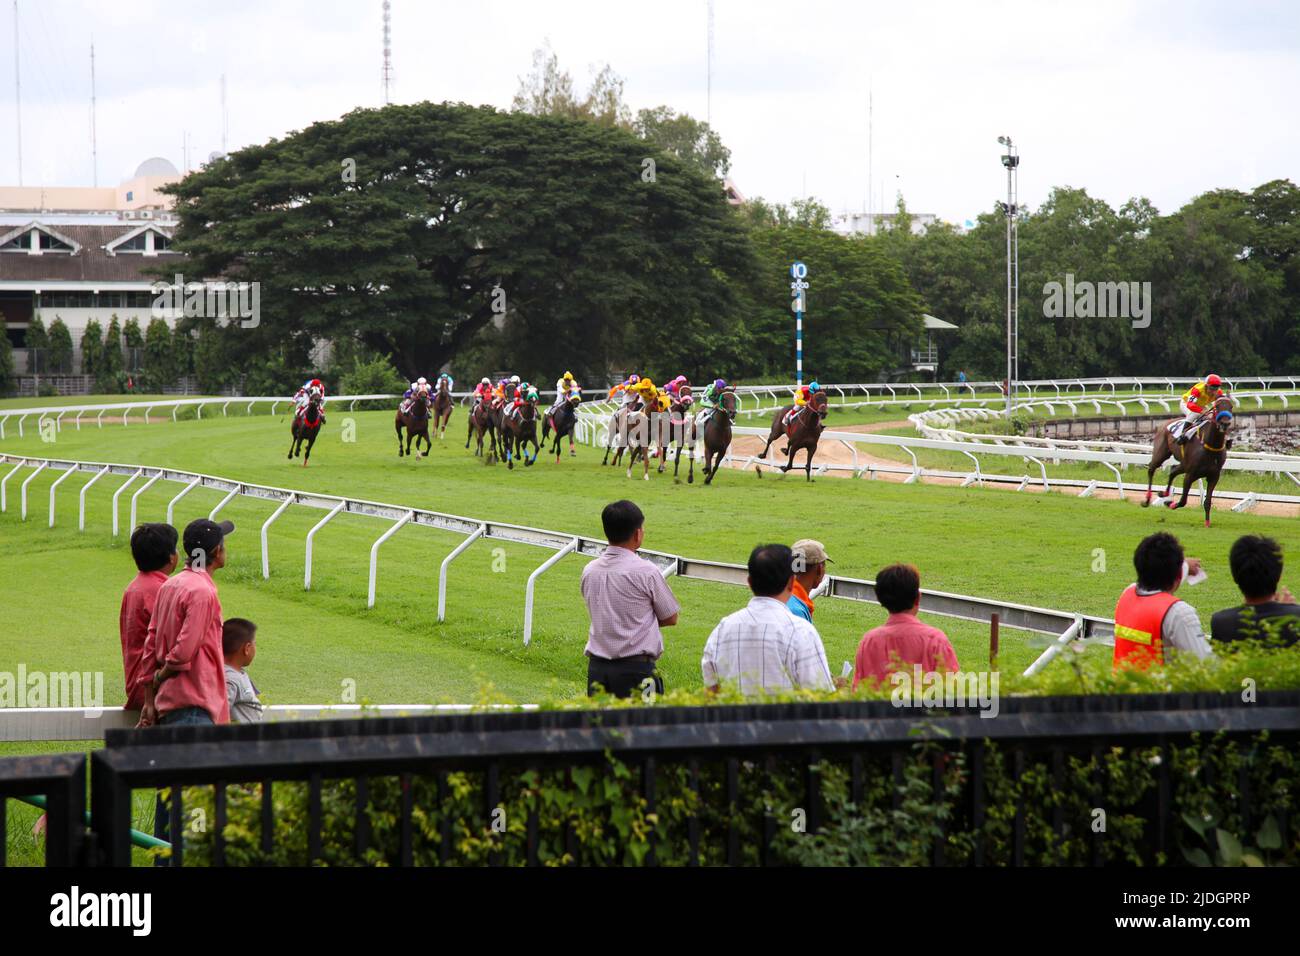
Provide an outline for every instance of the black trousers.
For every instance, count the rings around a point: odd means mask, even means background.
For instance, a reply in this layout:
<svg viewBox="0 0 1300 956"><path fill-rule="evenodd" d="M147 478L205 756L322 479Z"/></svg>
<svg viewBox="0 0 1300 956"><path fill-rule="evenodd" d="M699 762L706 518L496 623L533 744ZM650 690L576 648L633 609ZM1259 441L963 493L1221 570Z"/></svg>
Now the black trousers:
<svg viewBox="0 0 1300 956"><path fill-rule="evenodd" d="M656 662L646 656L611 660L589 655L588 660L588 696L595 696L603 690L617 698L627 698L635 694L643 694L651 685L656 695L664 693L664 684L661 676L656 673ZM653 685L644 684L648 678Z"/></svg>

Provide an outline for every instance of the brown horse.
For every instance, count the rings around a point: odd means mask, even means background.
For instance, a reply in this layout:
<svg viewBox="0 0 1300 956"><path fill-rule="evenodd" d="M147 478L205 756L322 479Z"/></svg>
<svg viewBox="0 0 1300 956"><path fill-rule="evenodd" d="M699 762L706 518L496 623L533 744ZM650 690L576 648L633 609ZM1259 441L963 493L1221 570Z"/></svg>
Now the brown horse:
<svg viewBox="0 0 1300 956"><path fill-rule="evenodd" d="M1148 487L1143 507L1149 506L1152 498L1152 484L1155 471L1171 456L1178 462L1171 470L1163 497L1169 498L1175 476L1184 475L1181 499L1176 503L1168 501L1168 507L1175 509L1186 506L1191 486L1198 479L1205 479L1204 509L1205 526L1209 528L1213 491L1216 486L1232 442L1227 436L1233 426L1232 399L1222 394L1197 425L1187 425L1198 430L1181 446L1175 442L1166 425L1160 427L1153 439L1152 455L1148 468Z"/></svg>
<svg viewBox="0 0 1300 956"><path fill-rule="evenodd" d="M732 427L736 414L736 398L732 389L725 389L719 397L718 407L711 415L703 427L702 434L705 449L703 468L706 486L711 483L726 454L732 439Z"/></svg>
<svg viewBox="0 0 1300 956"><path fill-rule="evenodd" d="M787 447L780 452L789 456L787 463L779 469L786 473L792 468L795 455L800 450L807 450L805 469L807 480L811 483L811 464L818 445L820 435L824 429L824 420L828 412L828 399L824 391L819 390L812 395L804 406L798 408L787 425L784 417L795 406L789 406L778 410L773 419L769 436L763 452L757 457L765 459L773 442L783 434L787 437ZM762 471L756 466L756 472L760 478Z"/></svg>
<svg viewBox="0 0 1300 956"><path fill-rule="evenodd" d="M475 456L482 456L484 452L484 434L489 435L489 461L496 461L496 447L495 422L489 400L482 399L475 402L468 417L468 430L465 448L469 449L471 439L477 436L477 443L475 451Z"/></svg>
<svg viewBox="0 0 1300 956"><path fill-rule="evenodd" d="M629 416L640 410L642 403L640 396L633 392L633 397L624 405L617 409L610 417L607 433L607 444L602 466L609 464L609 458L611 450L615 452L613 462L614 467L619 466L626 446Z"/></svg>
<svg viewBox="0 0 1300 956"><path fill-rule="evenodd" d="M650 402L642 402L625 416L624 427L626 446L630 453L627 468L627 477L632 478L632 468L639 457L643 460L643 479L649 481L649 462L653 456L650 450L652 445L657 446L661 463L658 470L662 473L668 441L668 416L660 411L657 400ZM623 448L619 448L618 456L622 454ZM616 455L615 464L619 461Z"/></svg>
<svg viewBox="0 0 1300 956"><path fill-rule="evenodd" d="M412 440L414 440L414 456L418 458L422 457L420 450L420 438L424 440L426 453L431 452L431 443L429 434L430 412L430 403L426 393L418 392L410 401L409 410L405 412L400 404L395 416L395 429L397 437L399 457L412 454ZM403 428L406 433L405 450L403 446Z"/></svg>
<svg viewBox="0 0 1300 956"><path fill-rule="evenodd" d="M433 405L433 420L434 426L440 440L444 438L446 429L451 417L454 406L454 401L448 380L440 377Z"/></svg>
<svg viewBox="0 0 1300 956"><path fill-rule="evenodd" d="M670 424L670 440L676 441L676 451L674 463L674 478L678 478L680 459L684 445L687 449L689 466L688 473L688 483L693 483L693 468L698 438L694 415L690 413L694 402L691 386L683 384L679 386L676 398L669 408Z"/></svg>
<svg viewBox="0 0 1300 956"><path fill-rule="evenodd" d="M511 411L511 405L504 406L499 413L501 452L507 463L508 468L512 469L516 457L523 461L526 467L535 462L540 450L536 435L537 413L537 402L530 400L525 402L515 411ZM534 447L531 459L527 456L526 447L529 443Z"/></svg>
<svg viewBox="0 0 1300 956"><path fill-rule="evenodd" d="M544 416L542 431L542 445L546 444L550 431L554 429L554 445L553 450L558 464L561 454L561 439L567 435L569 439L570 455L576 457L573 434L577 421L577 410L581 400L580 394L574 392L553 411Z"/></svg>
<svg viewBox="0 0 1300 956"><path fill-rule="evenodd" d="M291 428L291 445L287 458L291 459L302 453L304 467L307 466L311 451L324 420L321 410L323 398L319 390L311 389L308 404L302 412L294 417ZM302 444L304 440L308 443L304 454Z"/></svg>

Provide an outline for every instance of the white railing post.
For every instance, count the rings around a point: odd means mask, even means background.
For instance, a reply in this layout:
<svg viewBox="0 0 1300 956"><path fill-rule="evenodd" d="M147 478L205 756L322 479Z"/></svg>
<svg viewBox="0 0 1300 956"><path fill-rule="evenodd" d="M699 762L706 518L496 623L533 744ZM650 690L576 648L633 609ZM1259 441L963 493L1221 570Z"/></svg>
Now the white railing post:
<svg viewBox="0 0 1300 956"><path fill-rule="evenodd" d="M174 506L195 487L201 483L201 477L195 477L175 496L168 503L166 514L166 519L168 524L173 524Z"/></svg>
<svg viewBox="0 0 1300 956"><path fill-rule="evenodd" d="M402 527L414 518L414 511L409 511L396 522L382 535L373 543L370 553L368 599L367 608L373 608L376 598L378 553L380 546Z"/></svg>
<svg viewBox="0 0 1300 956"><path fill-rule="evenodd" d="M7 483L16 473L24 467L26 463L26 459L21 459L17 465L0 481L0 512L7 511Z"/></svg>
<svg viewBox="0 0 1300 956"><path fill-rule="evenodd" d="M48 461L42 461L31 475L26 478L22 484L20 492L21 508L21 520L25 521L27 514L27 490L29 485L48 465Z"/></svg>
<svg viewBox="0 0 1300 956"><path fill-rule="evenodd" d="M224 509L228 503L242 491L243 487L242 483L236 483L235 487L212 509L208 516L209 520L215 520L218 513Z"/></svg>
<svg viewBox="0 0 1300 956"><path fill-rule="evenodd" d="M313 543L315 535L342 510L347 506L347 500L339 500L337 505L308 532L306 543L304 589L310 590L311 586L313 554Z"/></svg>
<svg viewBox="0 0 1300 956"><path fill-rule="evenodd" d="M463 541L441 562L439 574L437 620L441 623L445 618L446 596L448 572L450 563L477 540L484 536L487 530L487 524L482 524Z"/></svg>
<svg viewBox="0 0 1300 956"><path fill-rule="evenodd" d="M580 539L576 537L530 574L526 586L524 621L524 646L528 646L531 640L532 632L535 584L538 577L565 556L576 551L580 543Z"/></svg>
<svg viewBox="0 0 1300 956"><path fill-rule="evenodd" d="M114 494L112 501L112 533L113 537L117 537L119 532L118 509L119 498L126 489L139 477L143 474L143 468L138 468L118 489Z"/></svg>
<svg viewBox="0 0 1300 956"><path fill-rule="evenodd" d="M135 529L137 520L137 504L139 497L163 476L161 469L157 474L151 477L146 483L133 493L130 508L130 528Z"/></svg>
<svg viewBox="0 0 1300 956"><path fill-rule="evenodd" d="M55 522L56 490L60 484L73 474L77 469L75 465L70 465L70 467L57 479L52 484L50 488L49 513L49 527L54 528Z"/></svg>
<svg viewBox="0 0 1300 956"><path fill-rule="evenodd" d="M296 501L296 494L290 493L287 497L266 521L262 524L260 533L262 566L264 579L269 579L268 530L272 523L279 518L284 511Z"/></svg>
<svg viewBox="0 0 1300 956"><path fill-rule="evenodd" d="M84 532L85 528L85 503L87 490L101 478L110 472L110 467L106 465L87 482L83 486L79 494L79 515L78 530Z"/></svg>
<svg viewBox="0 0 1300 956"><path fill-rule="evenodd" d="M1022 677L1032 677L1038 673L1070 643L1079 636L1083 626L1082 616L1076 614L1074 622L1023 672Z"/></svg>

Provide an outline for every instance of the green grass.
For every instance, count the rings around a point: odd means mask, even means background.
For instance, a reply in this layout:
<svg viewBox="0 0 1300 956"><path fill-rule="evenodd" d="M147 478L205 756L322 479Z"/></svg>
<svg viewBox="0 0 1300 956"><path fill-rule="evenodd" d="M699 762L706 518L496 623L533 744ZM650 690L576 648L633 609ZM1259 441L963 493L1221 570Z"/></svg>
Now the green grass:
<svg viewBox="0 0 1300 956"><path fill-rule="evenodd" d="M632 496L648 515L646 547L739 563L756 542L815 536L825 541L841 575L869 577L892 560L916 563L927 587L1108 616L1132 573L1129 555L1139 538L1157 528L1181 534L1191 554L1204 558L1212 579L1188 595L1205 613L1237 601L1225 559L1236 535L1259 530L1279 538L1292 558L1300 543L1294 520L1223 513L1207 531L1194 512L1144 511L1131 502L1080 501L1072 496L826 479L814 483L726 472L710 488L655 476L647 484L601 466L594 450L512 471L475 461L462 447L463 412L455 415L452 436L426 460L397 459L389 412L333 413L308 469L286 461L288 424L266 416L62 432L54 444L34 436L0 443L9 453L170 466L277 486L348 495L599 537L599 509L610 500ZM322 511L292 507L271 531L272 578L261 580L257 529L275 507L271 504L239 497L225 511L241 528L231 539L232 565L217 574L226 615L250 617L261 625L261 656L252 671L270 703L337 702L345 679L355 681L358 698L378 702L473 701L486 684L517 701L581 693L586 616L576 588L583 559L564 560L540 580L533 646L522 648L523 589L527 576L548 554L525 546L480 541L452 565L447 623L436 623L436 567L458 536L421 527L404 527L382 548L378 607L364 609L369 545L388 525L362 516L342 515L317 535L313 590L303 591L303 540ZM60 487L57 528L45 528L50 473L31 482L28 524L17 521L18 477L9 483L10 510L0 518L8 597L0 614L0 657L38 669L119 670L115 615L121 591L134 572L124 540L110 539L108 504L122 478L104 478L89 494L88 533L76 532L76 493L88 476L76 475ZM674 579L684 606L681 626L666 632L665 674L670 686L697 683L699 653L716 619L744 603L738 588ZM881 620L880 608L824 599L817 613L833 668L850 656L862 632ZM963 661L981 662L986 644L984 627L934 617L952 635ZM161 519L180 484L161 481L141 497L141 519ZM210 510L222 496L198 489L177 505L177 525ZM1010 633L1006 666L1028 663L1040 642ZM339 441L346 417L356 419L356 442ZM1096 548L1106 550L1106 571L1093 572ZM495 548L503 548L506 571L492 572ZM122 689L112 680L110 702L121 702ZM122 525L126 530L128 494L123 496Z"/></svg>

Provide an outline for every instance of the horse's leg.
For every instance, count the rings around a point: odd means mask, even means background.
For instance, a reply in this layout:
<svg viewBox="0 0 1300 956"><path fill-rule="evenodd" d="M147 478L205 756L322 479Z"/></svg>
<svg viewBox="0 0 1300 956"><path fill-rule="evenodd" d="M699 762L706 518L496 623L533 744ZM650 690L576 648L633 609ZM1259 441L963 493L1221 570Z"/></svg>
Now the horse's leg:
<svg viewBox="0 0 1300 956"><path fill-rule="evenodd" d="M812 483L811 470L812 461L815 451L815 445L809 445L807 448L807 458L805 467L807 480Z"/></svg>
<svg viewBox="0 0 1300 956"><path fill-rule="evenodd" d="M1171 469L1165 490L1162 497L1170 497L1172 486L1175 478L1182 474L1184 469L1181 463Z"/></svg>
<svg viewBox="0 0 1300 956"><path fill-rule="evenodd" d="M316 434L312 434L307 437L307 446L303 455L303 467L307 467L309 460L312 447L316 438Z"/></svg>
<svg viewBox="0 0 1300 956"><path fill-rule="evenodd" d="M287 458L292 459L293 457L294 447L297 440L297 436L291 428L291 438L290 449Z"/></svg>
<svg viewBox="0 0 1300 956"><path fill-rule="evenodd" d="M470 448L470 442L474 432L474 423L472 415L467 423L467 439L465 445L465 449Z"/></svg>
<svg viewBox="0 0 1300 956"><path fill-rule="evenodd" d="M1170 505L1171 509L1182 508L1186 506L1191 487L1194 482L1193 472L1189 470L1185 472L1182 493L1179 501L1175 504Z"/></svg>
<svg viewBox="0 0 1300 956"><path fill-rule="evenodd" d="M1206 476L1204 504L1205 518L1205 526L1210 528L1211 520L1212 495L1221 474L1216 472Z"/></svg>

